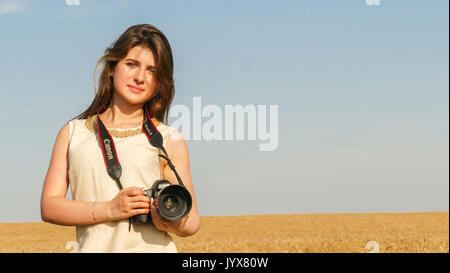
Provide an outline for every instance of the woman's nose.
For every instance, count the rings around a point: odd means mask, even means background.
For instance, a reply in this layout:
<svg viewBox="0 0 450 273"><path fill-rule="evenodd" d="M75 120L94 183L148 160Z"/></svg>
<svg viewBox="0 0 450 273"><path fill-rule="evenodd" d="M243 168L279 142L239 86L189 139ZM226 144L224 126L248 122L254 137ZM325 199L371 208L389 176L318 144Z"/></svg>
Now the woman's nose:
<svg viewBox="0 0 450 273"><path fill-rule="evenodd" d="M140 68L135 70L134 80L138 83L142 83L144 80L145 74L145 70Z"/></svg>

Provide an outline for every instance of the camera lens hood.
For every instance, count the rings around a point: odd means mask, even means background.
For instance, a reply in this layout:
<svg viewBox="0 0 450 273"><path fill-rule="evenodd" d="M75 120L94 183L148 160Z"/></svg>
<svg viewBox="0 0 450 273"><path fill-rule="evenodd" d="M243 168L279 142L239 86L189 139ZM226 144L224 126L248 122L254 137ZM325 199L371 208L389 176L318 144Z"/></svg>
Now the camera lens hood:
<svg viewBox="0 0 450 273"><path fill-rule="evenodd" d="M163 189L158 193L157 204L158 211L161 217L167 220L173 221L181 219L187 215L190 211L192 206L192 198L188 190L184 186L176 185L169 185Z"/></svg>

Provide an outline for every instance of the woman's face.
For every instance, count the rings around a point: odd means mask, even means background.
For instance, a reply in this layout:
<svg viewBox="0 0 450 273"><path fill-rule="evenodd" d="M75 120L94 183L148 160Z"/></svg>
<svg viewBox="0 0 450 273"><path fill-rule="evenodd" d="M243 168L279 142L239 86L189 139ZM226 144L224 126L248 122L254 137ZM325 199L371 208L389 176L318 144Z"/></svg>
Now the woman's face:
<svg viewBox="0 0 450 273"><path fill-rule="evenodd" d="M116 103L123 103L135 105L141 105L150 99L153 95L155 88L155 62L153 54L148 48L141 46L136 46L129 50L127 56L118 62L113 73L114 81L113 79L114 89L114 99Z"/></svg>

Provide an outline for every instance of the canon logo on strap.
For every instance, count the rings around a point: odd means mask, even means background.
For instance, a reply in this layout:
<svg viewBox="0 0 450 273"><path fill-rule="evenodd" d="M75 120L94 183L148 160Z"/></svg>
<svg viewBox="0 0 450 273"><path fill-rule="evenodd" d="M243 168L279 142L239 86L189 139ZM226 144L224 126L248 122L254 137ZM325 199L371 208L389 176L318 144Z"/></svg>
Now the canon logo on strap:
<svg viewBox="0 0 450 273"><path fill-rule="evenodd" d="M104 142L106 150L106 154L108 159L109 160L113 159L112 151L110 143L110 140L109 139L105 139Z"/></svg>

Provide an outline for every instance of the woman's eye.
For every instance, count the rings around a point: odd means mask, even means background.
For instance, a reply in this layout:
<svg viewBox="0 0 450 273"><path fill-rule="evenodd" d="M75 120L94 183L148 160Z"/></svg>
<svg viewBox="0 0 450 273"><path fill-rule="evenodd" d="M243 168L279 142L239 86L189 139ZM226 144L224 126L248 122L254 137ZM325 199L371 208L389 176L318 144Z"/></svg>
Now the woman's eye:
<svg viewBox="0 0 450 273"><path fill-rule="evenodd" d="M152 73L156 72L155 71L155 70L156 69L152 68L147 69Z"/></svg>
<svg viewBox="0 0 450 273"><path fill-rule="evenodd" d="M134 66L136 64L128 62L127 65L130 66Z"/></svg>

